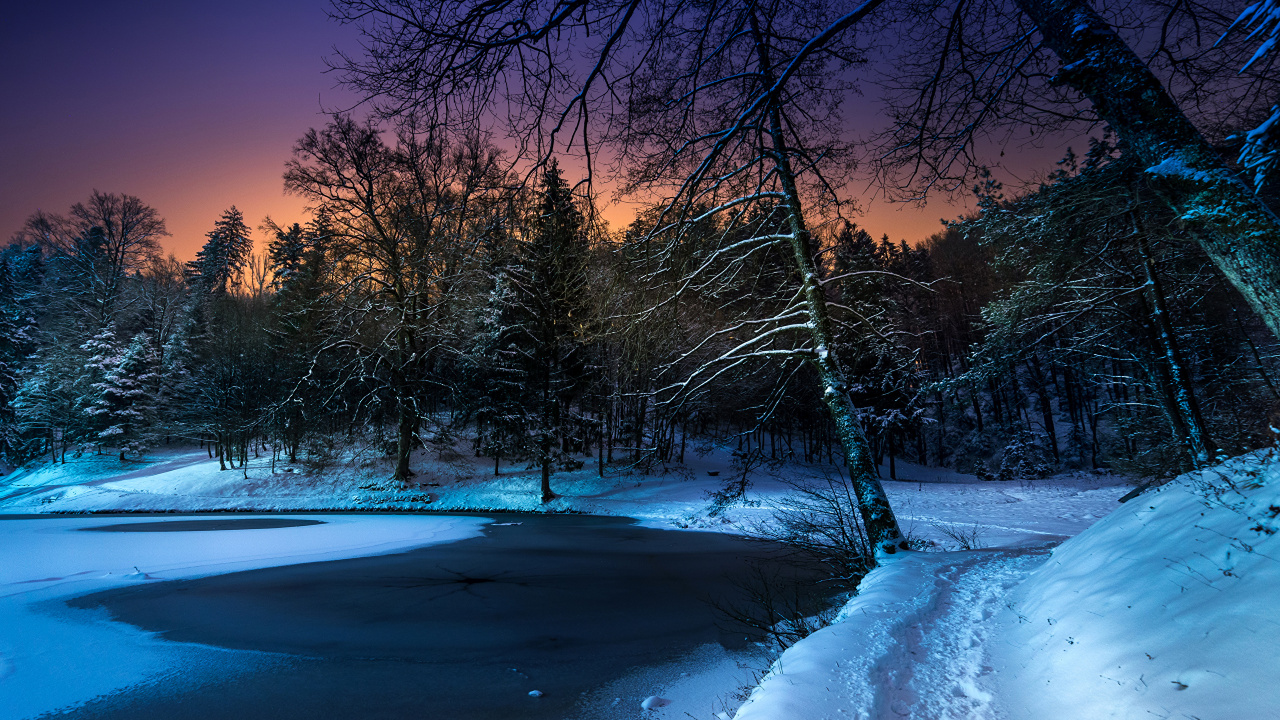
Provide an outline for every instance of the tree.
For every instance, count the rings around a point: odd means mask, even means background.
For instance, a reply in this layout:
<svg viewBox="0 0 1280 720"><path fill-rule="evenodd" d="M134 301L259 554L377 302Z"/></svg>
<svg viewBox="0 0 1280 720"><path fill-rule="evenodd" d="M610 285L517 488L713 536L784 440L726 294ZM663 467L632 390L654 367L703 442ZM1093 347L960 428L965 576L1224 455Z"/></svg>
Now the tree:
<svg viewBox="0 0 1280 720"><path fill-rule="evenodd" d="M1152 180L1156 194L1277 337L1280 331L1280 218L1232 170L1153 70L1154 63L1164 63L1169 86L1189 86L1183 96L1204 117L1212 105L1213 86L1221 86L1226 96L1213 98L1218 106L1235 107L1245 98L1224 73L1204 74L1194 69L1203 54L1202 24L1214 20L1202 5L1174 3L1153 21L1162 23L1161 31L1145 33L1157 43L1145 61L1087 0L993 0L989 2L955 2L933 14L920 14L920 23L931 25L940 17L940 36L904 82L907 101L894 109L899 119L882 155L899 169L905 168L919 194L941 179L977 169L975 143L998 130L1005 139L1037 130L1060 131L1064 121L1106 124ZM1148 28L1142 25L1133 30L1138 42ZM1079 107L1079 100L1088 100L1091 112Z"/></svg>
<svg viewBox="0 0 1280 720"><path fill-rule="evenodd" d="M848 86L841 72L860 59L850 31L881 3L876 0L854 7L769 5L645 5L639 2L541 5L533 2L445 7L406 0L351 0L338 5L338 17L364 23L368 53L364 59L341 58L348 81L395 111L430 112L444 124L504 114L514 117L512 129L545 153L554 152L562 128L585 150L590 175L593 145L601 132L633 166L631 187L671 199L644 242L666 235L679 249L687 228L713 215L737 242L716 247L695 270L720 269L720 278L732 277L737 261L772 248L785 249L783 269L794 290L779 314L741 322L715 337L745 336L717 360L729 368L772 356L811 363L846 453L867 532L874 548L889 553L906 546L879 480L834 344L834 335L809 224L821 218L824 204L841 199L831 189L848 149L831 131L839 126L835 111ZM584 64L564 62L551 46L587 48L592 58ZM702 387L724 374L711 368L678 384L683 389ZM699 282L689 275L675 284L672 304Z"/></svg>
<svg viewBox="0 0 1280 720"><path fill-rule="evenodd" d="M1254 190L1261 191L1265 183L1280 167L1280 105L1274 105L1266 120L1257 127L1247 132L1238 158L1241 165L1254 172ZM1246 39L1251 40L1261 37L1260 47L1241 68L1241 72L1246 72L1252 66L1274 61L1273 52L1280 34L1280 0L1262 0L1245 9L1220 40L1219 44L1238 28L1249 31Z"/></svg>
<svg viewBox="0 0 1280 720"><path fill-rule="evenodd" d="M529 429L536 424L530 416L531 390L526 363L516 344L524 335L524 329L515 323L522 319L512 276L516 262L515 243L500 220L496 218L482 239L487 282L484 291L484 304L477 313L475 330L463 366L471 377L469 387L472 393L468 408L478 427L477 452L494 457L494 474L499 476L501 458L516 459L530 447Z"/></svg>
<svg viewBox="0 0 1280 720"><path fill-rule="evenodd" d="M110 326L127 308L123 307L123 289L129 275L144 268L159 252L158 239L169 234L158 212L132 195L105 194L95 190L87 202L74 204L66 216L37 212L28 219L14 239L23 246L38 245L55 263L66 267L59 272L67 284L62 302L69 303L85 325L85 330L90 336Z"/></svg>
<svg viewBox="0 0 1280 720"><path fill-rule="evenodd" d="M1149 68L1084 0L1019 0L1019 5L1036 24L1046 43L1062 61L1057 82L1068 84L1090 99L1097 113L1120 138L1137 161L1143 164L1169 205L1219 269L1280 338L1280 219L1240 181L1167 93Z"/></svg>
<svg viewBox="0 0 1280 720"><path fill-rule="evenodd" d="M14 245L0 252L0 461L16 465L27 458L14 404L23 381L23 367L27 359L38 347L36 335L37 327L34 315L27 306L30 289L26 287L34 278L22 276L30 275L32 269L22 267L25 254Z"/></svg>
<svg viewBox="0 0 1280 720"><path fill-rule="evenodd" d="M160 361L151 338L144 332L137 335L122 349L107 342L99 345L100 353L91 359L92 366L101 373L102 379L91 386L95 392L85 412L96 420L97 438L104 444L120 448L120 459L124 461L126 452L142 453L156 419Z"/></svg>
<svg viewBox="0 0 1280 720"><path fill-rule="evenodd" d="M1070 388L1055 392L1059 372L1096 385L1115 398L1108 409L1128 449L1134 440L1159 434L1173 442L1152 442L1158 456L1173 456L1172 462L1148 463L1166 472L1208 465L1222 448L1243 451L1250 444L1238 442L1244 427L1260 424L1269 403L1226 367L1240 364L1224 358L1247 356L1248 336L1229 323L1232 290L1222 288L1199 247L1172 231L1173 217L1166 205L1148 200L1154 194L1151 179L1133 159L1107 143L1096 141L1082 168L1071 155L1060 172L1038 190L1012 202L990 193L983 199L981 214L955 226L982 239L996 251L995 268L1008 282L1007 290L982 310L990 332L976 350L968 377L978 380L1022 366L1021 376L1037 395L1046 447L1057 461L1058 446L1050 397L1056 394L1077 431L1080 402ZM1255 397L1246 405L1259 407L1256 419L1243 421L1242 413L1216 419L1204 406L1225 391L1231 397ZM1123 395L1107 391L1119 385L1128 386ZM1083 445L1083 438L1075 437L1068 444ZM1150 432L1162 422L1165 433Z"/></svg>
<svg viewBox="0 0 1280 720"><path fill-rule="evenodd" d="M549 483L552 470L565 444L573 396L583 383L585 334L590 321L586 300L588 241L582 213L578 210L554 160L544 170L542 186L527 239L518 246L518 260L506 276L512 291L506 295L506 324L517 332L508 334L508 347L519 354L524 376L537 405L535 441L542 478L541 495L544 503L554 497Z"/></svg>
<svg viewBox="0 0 1280 720"><path fill-rule="evenodd" d="M250 231L240 211L232 205L216 222L213 229L206 235L207 241L197 254L196 259L187 264L192 283L205 295L218 297L226 295L228 291L241 281L252 250L253 243Z"/></svg>
<svg viewBox="0 0 1280 720"><path fill-rule="evenodd" d="M274 360L288 392L273 408L273 432L282 442L290 462L296 462L300 445L306 433L313 430L326 405L325 388L333 384L331 358L323 356L321 352L325 339L326 305L331 299L334 260L329 251L333 231L322 215L304 226L296 223L285 229L268 220L264 227L275 236L268 249L268 258L274 292L271 299L270 341Z"/></svg>
<svg viewBox="0 0 1280 720"><path fill-rule="evenodd" d="M307 199L312 209L327 219L331 232L328 248L334 259L330 312L322 351L344 354L349 362L343 373L354 384L365 384L367 399L377 398L396 414L396 467L392 481L402 485L411 478L410 460L429 401L448 387L438 371L458 354L450 343L457 334L460 307L454 290L474 268L471 247L486 206L505 192L501 153L474 135L455 143L410 119L397 125L394 147L383 142L376 121L360 122L340 114L321 130L310 130L297 144L285 174L286 189Z"/></svg>

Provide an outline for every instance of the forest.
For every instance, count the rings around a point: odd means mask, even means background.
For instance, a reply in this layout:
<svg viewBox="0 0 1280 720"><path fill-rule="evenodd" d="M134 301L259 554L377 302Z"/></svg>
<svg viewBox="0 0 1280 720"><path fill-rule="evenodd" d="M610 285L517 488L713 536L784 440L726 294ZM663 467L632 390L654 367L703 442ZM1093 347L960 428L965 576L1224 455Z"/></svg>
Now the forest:
<svg viewBox="0 0 1280 720"><path fill-rule="evenodd" d="M386 458L390 485L413 483L415 451L467 443L499 473L512 466L540 470L542 498L555 496L555 472L592 465L661 469L710 444L729 445L743 466L792 459L849 467L870 538L893 545L897 528L873 477L895 478L898 459L1008 482L1094 469L1159 479L1276 442L1280 244L1271 173L1276 19L1264 2L1241 19L1217 6L1155 2L1097 12L1084 3L1018 0L1016 22L1004 23L996 3L960 3L877 16L878 1L844 9L775 3L730 8L680 4L636 14L638 3L518 3L455 15L416 2L343 0L334 12L368 38L368 55L336 59L345 81L376 101L367 112L337 113L298 140L282 175L285 190L308 201L310 219L252 219L228 207L192 262L164 255L165 221L143 198L96 190L63 213L35 212L0 254L0 459L12 466L94 452L137 458L162 445L200 444L230 472L263 455L321 470L358 452ZM854 176L870 171L903 200L935 193L972 194L977 206L929 238L896 238L857 224ZM1079 132L1079 145L1035 181L1009 187L979 160L978 145L1036 134ZM857 142L843 120L858 73L883 73L885 129ZM554 53L512 54L553 35L589 38L595 64L565 63ZM626 227L609 227L598 210L604 178L643 207ZM869 48L889 36L929 50L876 60Z"/></svg>

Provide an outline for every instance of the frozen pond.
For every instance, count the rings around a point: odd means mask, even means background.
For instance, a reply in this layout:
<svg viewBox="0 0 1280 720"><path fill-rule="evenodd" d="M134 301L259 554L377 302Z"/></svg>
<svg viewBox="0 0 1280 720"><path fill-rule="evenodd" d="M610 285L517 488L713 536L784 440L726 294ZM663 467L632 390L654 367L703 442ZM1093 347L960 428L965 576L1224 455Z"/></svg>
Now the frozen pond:
<svg viewBox="0 0 1280 720"><path fill-rule="evenodd" d="M490 516L496 521L483 527L481 535L392 554L281 566L160 583L138 583L72 599L73 607L112 617L169 640L237 651L211 661L227 672L211 671L207 657L193 674L178 673L101 697L63 716L82 718L186 717L193 718L548 718L635 717L642 697L601 698L599 689L639 668L665 664L712 643L733 651L748 644L743 627L731 627L711 605L741 603L740 585L754 573L752 561L767 557L771 549L726 534L648 530L626 519L585 516ZM310 528L271 530L273 518L208 517L91 522L77 529L146 531L152 543L189 535L243 537L252 534L269 544L272 532L301 532ZM813 574L765 559L775 571L807 580ZM352 516L310 516L304 522L353 521Z"/></svg>

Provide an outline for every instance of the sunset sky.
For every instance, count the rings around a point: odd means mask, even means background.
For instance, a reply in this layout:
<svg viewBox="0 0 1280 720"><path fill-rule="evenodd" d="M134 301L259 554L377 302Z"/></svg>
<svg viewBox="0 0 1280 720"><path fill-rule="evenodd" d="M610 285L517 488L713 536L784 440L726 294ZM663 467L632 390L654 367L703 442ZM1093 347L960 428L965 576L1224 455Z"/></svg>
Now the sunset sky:
<svg viewBox="0 0 1280 720"><path fill-rule="evenodd" d="M305 219L302 200L284 195L280 176L295 141L310 127L324 124L324 110L347 109L356 99L323 70L333 47L358 48L356 30L328 20L324 0L228 0L217 2L166 2L159 0L101 0L97 2L14 3L0 28L0 134L0 242L6 242L34 210L62 213L95 190L136 195L160 211L173 235L165 243L181 260L193 257L216 219L232 204L240 208L255 229L267 215L282 224ZM923 209L872 203L861 224L874 234L916 240L939 230L939 217L956 215L960 209L939 204ZM605 215L618 222L626 212L616 210Z"/></svg>

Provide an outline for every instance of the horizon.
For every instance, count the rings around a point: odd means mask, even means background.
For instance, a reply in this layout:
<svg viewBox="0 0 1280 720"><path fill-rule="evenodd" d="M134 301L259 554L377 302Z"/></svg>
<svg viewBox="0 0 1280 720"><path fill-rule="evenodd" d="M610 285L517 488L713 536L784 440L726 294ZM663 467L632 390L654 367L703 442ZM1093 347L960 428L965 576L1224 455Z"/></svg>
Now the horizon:
<svg viewBox="0 0 1280 720"><path fill-rule="evenodd" d="M337 47L355 45L358 33L327 18L327 3L297 0L263 6L241 0L217 6L174 6L154 0L144 0L122 8L76 1L71 8L33 5L19 7L2 32L4 72L0 92L20 112L0 114L0 131L13 140L0 149L0 241L7 245L29 216L38 211L61 214L96 191L136 196L160 213L171 235L161 241L165 252L185 261L194 258L218 218L232 205L242 210L260 251L269 239L258 227L269 217L281 226L308 220L303 199L284 193L282 174L296 141L310 128L324 126L329 111L360 107L356 97L327 73L324 60ZM935 201L924 207L875 199L858 201L866 209L853 219L873 235L916 243L943 229L940 219L956 217L973 206L967 202ZM629 202L610 202L601 213L614 229L626 226L635 215Z"/></svg>

